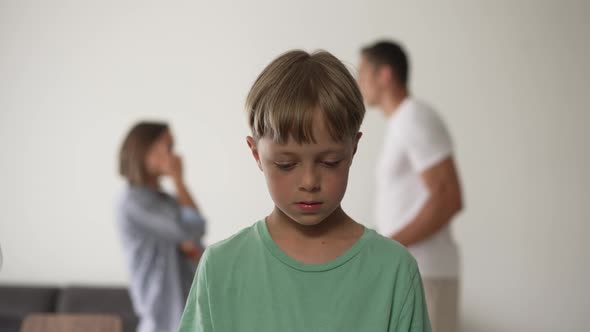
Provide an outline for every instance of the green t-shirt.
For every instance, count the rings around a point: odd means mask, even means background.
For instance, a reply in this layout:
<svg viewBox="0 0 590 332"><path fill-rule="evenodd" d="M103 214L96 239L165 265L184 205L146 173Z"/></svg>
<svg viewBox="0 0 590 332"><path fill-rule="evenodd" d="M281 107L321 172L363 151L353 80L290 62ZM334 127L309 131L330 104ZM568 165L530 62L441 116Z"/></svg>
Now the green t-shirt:
<svg viewBox="0 0 590 332"><path fill-rule="evenodd" d="M225 332L286 332L295 331L342 332L431 331L424 296L421 278L415 261L405 248L393 241L379 235L373 230L367 229L359 240L341 256L326 264L303 264L291 258L276 245L269 234L265 221L260 221L228 239L208 248L202 258L180 324L180 332L206 331Z"/></svg>

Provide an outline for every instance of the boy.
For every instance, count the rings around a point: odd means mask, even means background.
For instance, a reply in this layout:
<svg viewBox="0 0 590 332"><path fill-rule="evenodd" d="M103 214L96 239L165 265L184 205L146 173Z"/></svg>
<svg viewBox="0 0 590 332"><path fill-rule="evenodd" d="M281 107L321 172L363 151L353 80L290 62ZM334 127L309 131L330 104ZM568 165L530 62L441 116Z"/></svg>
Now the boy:
<svg viewBox="0 0 590 332"><path fill-rule="evenodd" d="M359 130L365 111L361 94L353 78L341 62L327 52L308 53L301 51L291 51L279 57L266 67L254 84L247 98L247 109L252 136L247 138L247 143L258 166L264 174L275 207L267 217L230 238L207 249L203 256L182 318L180 331L259 331L263 332L290 331L381 331L430 331L420 275L414 259L402 246L362 226L345 214L340 205L346 189L349 171L361 134Z"/></svg>

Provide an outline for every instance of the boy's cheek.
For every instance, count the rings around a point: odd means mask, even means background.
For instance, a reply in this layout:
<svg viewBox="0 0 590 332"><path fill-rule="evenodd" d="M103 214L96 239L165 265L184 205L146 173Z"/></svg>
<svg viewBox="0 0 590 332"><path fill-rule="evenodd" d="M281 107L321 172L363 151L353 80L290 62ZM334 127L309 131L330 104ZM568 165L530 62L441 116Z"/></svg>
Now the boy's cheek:
<svg viewBox="0 0 590 332"><path fill-rule="evenodd" d="M287 184L280 182L269 182L268 185L270 195L275 204L279 205L283 205L290 202L293 198L290 193L289 188Z"/></svg>
<svg viewBox="0 0 590 332"><path fill-rule="evenodd" d="M266 173L265 171L267 181L272 189L274 190L272 191L285 191L285 189L290 188L290 178L287 176L283 174L278 173L275 171L269 171L267 167Z"/></svg>
<svg viewBox="0 0 590 332"><path fill-rule="evenodd" d="M348 169L342 169L337 172L332 174L332 176L326 177L324 181L324 185L330 188L334 191L343 191L346 189L348 181L348 177L349 173Z"/></svg>

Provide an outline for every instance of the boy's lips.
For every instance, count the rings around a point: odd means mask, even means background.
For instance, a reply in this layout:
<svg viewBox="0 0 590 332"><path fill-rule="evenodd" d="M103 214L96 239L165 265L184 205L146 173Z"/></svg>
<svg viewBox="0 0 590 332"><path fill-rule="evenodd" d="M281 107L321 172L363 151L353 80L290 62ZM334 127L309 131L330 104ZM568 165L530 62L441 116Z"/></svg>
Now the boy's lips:
<svg viewBox="0 0 590 332"><path fill-rule="evenodd" d="M296 203L297 207L302 210L308 212L316 211L317 210L321 207L323 203L322 202L312 201L302 201Z"/></svg>

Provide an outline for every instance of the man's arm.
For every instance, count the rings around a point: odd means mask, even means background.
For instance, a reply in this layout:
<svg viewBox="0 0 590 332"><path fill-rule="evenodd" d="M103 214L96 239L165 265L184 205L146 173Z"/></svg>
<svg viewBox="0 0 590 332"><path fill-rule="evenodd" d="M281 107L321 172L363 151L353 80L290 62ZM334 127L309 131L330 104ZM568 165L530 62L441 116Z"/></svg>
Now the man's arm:
<svg viewBox="0 0 590 332"><path fill-rule="evenodd" d="M413 220L402 229L390 237L405 246L410 246L426 239L441 230L462 208L462 195L458 175L452 157L448 158L429 168L421 173L421 177L429 192L429 198L422 208Z"/></svg>

